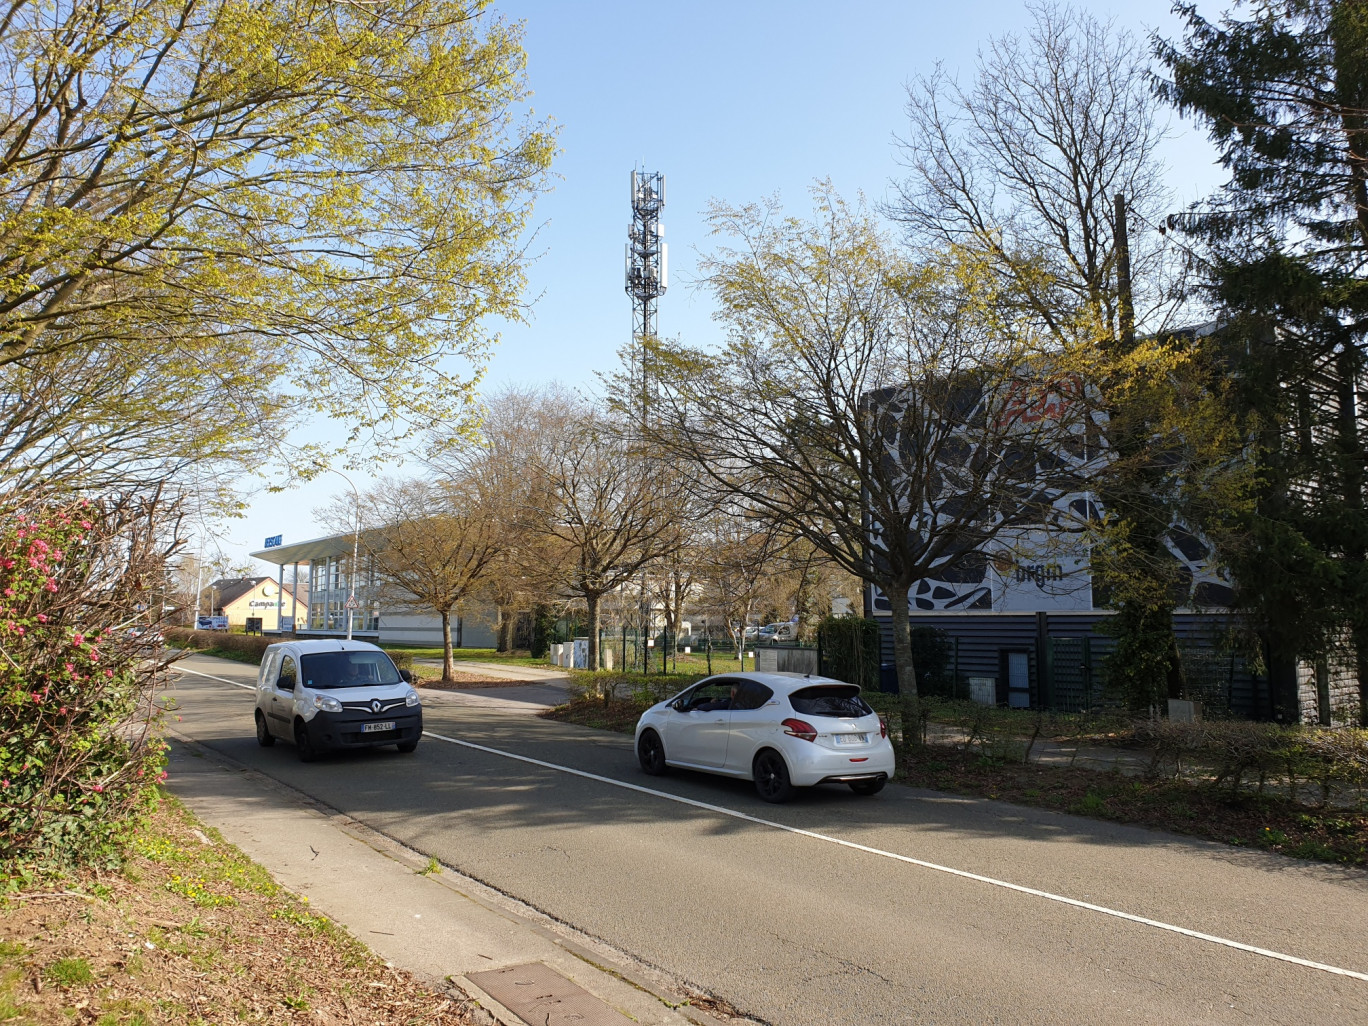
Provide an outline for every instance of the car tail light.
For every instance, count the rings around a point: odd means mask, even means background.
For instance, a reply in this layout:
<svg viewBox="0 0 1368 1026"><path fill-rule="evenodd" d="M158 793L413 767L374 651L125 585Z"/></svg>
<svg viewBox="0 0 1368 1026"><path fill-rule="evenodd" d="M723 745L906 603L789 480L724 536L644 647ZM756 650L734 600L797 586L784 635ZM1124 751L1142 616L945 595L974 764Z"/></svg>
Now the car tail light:
<svg viewBox="0 0 1368 1026"><path fill-rule="evenodd" d="M884 718L880 717L880 732L881 738L888 738L888 726L887 722Z"/></svg>
<svg viewBox="0 0 1368 1026"><path fill-rule="evenodd" d="M818 734L817 730L807 722L794 718L790 718L782 721L786 734L797 737L809 742L815 742Z"/></svg>

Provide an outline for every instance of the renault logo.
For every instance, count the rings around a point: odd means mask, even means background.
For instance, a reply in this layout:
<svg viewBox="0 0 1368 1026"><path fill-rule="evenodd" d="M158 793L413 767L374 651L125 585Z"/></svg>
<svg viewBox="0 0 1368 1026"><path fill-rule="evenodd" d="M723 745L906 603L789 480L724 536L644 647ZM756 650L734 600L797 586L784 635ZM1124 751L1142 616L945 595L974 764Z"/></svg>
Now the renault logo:
<svg viewBox="0 0 1368 1026"><path fill-rule="evenodd" d="M381 710L381 704L379 700L372 700L370 707L371 711L378 714Z"/></svg>

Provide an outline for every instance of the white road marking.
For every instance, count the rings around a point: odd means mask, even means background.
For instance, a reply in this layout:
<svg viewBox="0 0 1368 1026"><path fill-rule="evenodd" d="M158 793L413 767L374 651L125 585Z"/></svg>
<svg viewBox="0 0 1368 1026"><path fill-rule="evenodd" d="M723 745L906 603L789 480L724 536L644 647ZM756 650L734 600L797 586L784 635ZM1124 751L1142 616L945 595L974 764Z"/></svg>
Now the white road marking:
<svg viewBox="0 0 1368 1026"><path fill-rule="evenodd" d="M1368 973L1351 970L1252 945L1096 904L861 844L818 832L806 830L731 809L566 766L450 737L425 730L423 735L445 742L644 794L770 828L969 880L1085 910L1237 950L1324 972L1368 982ZM178 666L174 669L249 690L256 690L253 686Z"/></svg>
<svg viewBox="0 0 1368 1026"><path fill-rule="evenodd" d="M1297 965L1368 982L1368 974L1319 962L1209 934L1115 909L865 845L817 832L791 826L727 808L607 777L589 772L465 741L424 730L425 736L457 745L648 795L748 822L935 871L1112 917L1191 938Z"/></svg>
<svg viewBox="0 0 1368 1026"><path fill-rule="evenodd" d="M175 671L190 674L229 684L233 686L249 690L256 690L254 685L239 682L194 670L186 667L176 665L171 668Z"/></svg>

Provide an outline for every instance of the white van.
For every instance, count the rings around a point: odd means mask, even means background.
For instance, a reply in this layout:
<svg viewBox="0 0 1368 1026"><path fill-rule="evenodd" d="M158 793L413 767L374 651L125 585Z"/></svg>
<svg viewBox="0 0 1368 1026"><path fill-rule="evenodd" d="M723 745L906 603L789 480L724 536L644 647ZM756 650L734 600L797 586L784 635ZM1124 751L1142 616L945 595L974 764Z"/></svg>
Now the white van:
<svg viewBox="0 0 1368 1026"><path fill-rule="evenodd" d="M301 761L311 762L322 752L333 749L375 747L394 743L400 752L411 753L416 749L422 732L421 702L408 671L399 671L386 653L373 644L358 641L318 640L277 643L268 647L261 662L257 684L254 718L258 744L269 748L278 738L295 742Z"/></svg>

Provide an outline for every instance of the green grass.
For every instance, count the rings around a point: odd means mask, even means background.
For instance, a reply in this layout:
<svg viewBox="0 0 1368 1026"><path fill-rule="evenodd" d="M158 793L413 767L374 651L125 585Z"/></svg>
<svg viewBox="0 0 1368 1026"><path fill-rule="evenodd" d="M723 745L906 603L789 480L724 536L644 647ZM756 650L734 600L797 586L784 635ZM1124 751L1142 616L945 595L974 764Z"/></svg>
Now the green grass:
<svg viewBox="0 0 1368 1026"><path fill-rule="evenodd" d="M77 957L69 957L58 960L47 967L45 974L49 980L57 986L68 987L92 983L95 977L93 970L90 965L85 959Z"/></svg>
<svg viewBox="0 0 1368 1026"><path fill-rule="evenodd" d="M198 654L215 657L238 662L255 666L259 666L261 660L260 656L249 653L217 648L211 648L202 650L197 650Z"/></svg>
<svg viewBox="0 0 1368 1026"><path fill-rule="evenodd" d="M538 667L549 666L549 661L545 658L534 659L525 650L500 653L494 649L466 648L453 648L453 659L457 661L473 661ZM403 645L386 643L381 646L385 651L408 655L413 658L432 659L443 659L443 651L441 647Z"/></svg>

